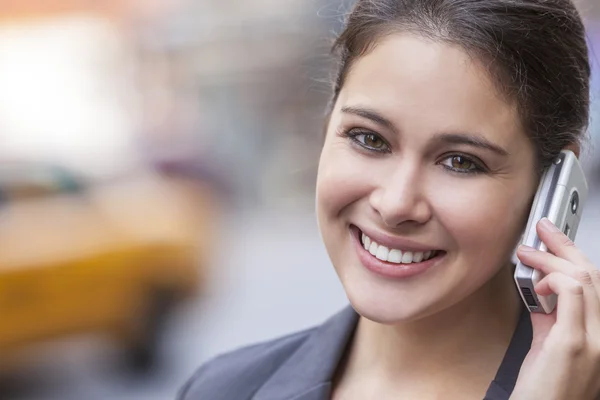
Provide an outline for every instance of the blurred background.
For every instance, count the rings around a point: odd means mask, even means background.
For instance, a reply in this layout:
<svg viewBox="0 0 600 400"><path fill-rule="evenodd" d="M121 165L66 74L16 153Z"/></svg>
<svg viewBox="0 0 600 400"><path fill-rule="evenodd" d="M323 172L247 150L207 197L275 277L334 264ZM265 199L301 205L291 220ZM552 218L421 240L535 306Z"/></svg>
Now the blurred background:
<svg viewBox="0 0 600 400"><path fill-rule="evenodd" d="M104 0L0 0L0 399L170 400L199 364L220 352L317 324L346 304L344 293L332 270L318 234L313 208L314 186L330 72L329 45L351 0ZM592 192L577 242L599 266L600 252L596 238L600 230L600 134L600 80L594 79L593 120L584 161ZM595 0L579 1L588 26L596 79L599 71L600 8Z"/></svg>

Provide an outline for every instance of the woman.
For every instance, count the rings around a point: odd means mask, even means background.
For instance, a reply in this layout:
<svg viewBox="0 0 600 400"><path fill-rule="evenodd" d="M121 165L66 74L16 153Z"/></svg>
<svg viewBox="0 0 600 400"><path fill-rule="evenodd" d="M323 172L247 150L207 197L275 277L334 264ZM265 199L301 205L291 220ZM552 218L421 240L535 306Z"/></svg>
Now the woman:
<svg viewBox="0 0 600 400"><path fill-rule="evenodd" d="M550 315L529 314L522 305L513 283L511 258L523 231L541 172L563 148L579 152L579 142L588 124L590 71L584 29L579 15L570 0L358 0L334 48L340 58L317 181L317 216L324 243L352 306L317 328L223 355L203 366L182 391L181 399L265 400L370 399L593 399L600 391L600 275L581 252L546 219L536 226L552 254L519 247L516 255L524 262L548 275L535 289L540 295L559 294L557 312Z"/></svg>

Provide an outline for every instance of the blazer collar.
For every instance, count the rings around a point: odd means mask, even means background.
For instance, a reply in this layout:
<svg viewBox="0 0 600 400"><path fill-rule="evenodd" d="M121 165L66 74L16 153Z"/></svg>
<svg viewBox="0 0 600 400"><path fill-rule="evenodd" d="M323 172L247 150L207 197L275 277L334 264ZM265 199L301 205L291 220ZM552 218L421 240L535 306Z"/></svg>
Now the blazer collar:
<svg viewBox="0 0 600 400"><path fill-rule="evenodd" d="M357 325L358 315L350 305L328 320L309 335L307 339L259 390L251 400L324 400L329 399L331 387L331 380Z"/></svg>
<svg viewBox="0 0 600 400"><path fill-rule="evenodd" d="M310 334L308 338L259 390L251 400L329 400L331 393L331 381L357 325L358 315L349 305ZM522 363L530 348L532 337L532 330L529 312L523 307L519 321L501 365L487 392L484 400L503 400L508 399L514 387Z"/></svg>

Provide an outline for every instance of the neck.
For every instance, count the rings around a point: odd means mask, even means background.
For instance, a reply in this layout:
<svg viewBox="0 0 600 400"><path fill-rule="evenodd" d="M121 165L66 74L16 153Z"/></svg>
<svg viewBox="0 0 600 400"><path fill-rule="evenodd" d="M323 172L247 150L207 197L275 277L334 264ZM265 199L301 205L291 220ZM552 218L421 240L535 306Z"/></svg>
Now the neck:
<svg viewBox="0 0 600 400"><path fill-rule="evenodd" d="M478 379L487 386L494 377L514 332L522 307L514 286L510 268L503 268L488 284L465 300L443 311L419 320L390 326L377 323L361 318L344 367L343 376L359 376L365 379L388 380L391 385L400 385L410 381L431 384L441 380L459 383L466 380L473 382Z"/></svg>

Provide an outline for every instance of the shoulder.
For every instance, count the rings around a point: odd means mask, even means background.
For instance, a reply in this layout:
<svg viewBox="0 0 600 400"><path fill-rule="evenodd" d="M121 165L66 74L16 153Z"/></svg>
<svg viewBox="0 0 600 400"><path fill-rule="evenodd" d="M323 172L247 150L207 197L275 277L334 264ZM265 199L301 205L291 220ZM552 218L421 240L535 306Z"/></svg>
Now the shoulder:
<svg viewBox="0 0 600 400"><path fill-rule="evenodd" d="M244 347L218 356L201 366L181 390L178 399L183 400L211 399L216 400L244 400L249 397L261 387L264 382L301 346L316 328L312 328L265 342ZM247 393L247 397L241 398L239 393Z"/></svg>

